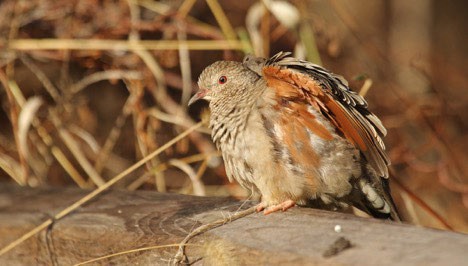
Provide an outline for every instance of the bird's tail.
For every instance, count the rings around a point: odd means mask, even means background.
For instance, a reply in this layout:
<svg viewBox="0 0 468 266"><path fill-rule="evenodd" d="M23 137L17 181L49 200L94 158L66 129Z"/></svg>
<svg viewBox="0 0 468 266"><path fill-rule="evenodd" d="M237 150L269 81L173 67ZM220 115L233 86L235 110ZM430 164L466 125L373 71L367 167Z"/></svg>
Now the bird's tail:
<svg viewBox="0 0 468 266"><path fill-rule="evenodd" d="M384 219L390 219L396 221L401 221L400 217L390 193L390 189L388 179L381 178L380 182L372 182L372 183L365 179L361 178L358 183L358 189L360 193L361 197L360 202L356 202L357 207L362 209L374 217Z"/></svg>

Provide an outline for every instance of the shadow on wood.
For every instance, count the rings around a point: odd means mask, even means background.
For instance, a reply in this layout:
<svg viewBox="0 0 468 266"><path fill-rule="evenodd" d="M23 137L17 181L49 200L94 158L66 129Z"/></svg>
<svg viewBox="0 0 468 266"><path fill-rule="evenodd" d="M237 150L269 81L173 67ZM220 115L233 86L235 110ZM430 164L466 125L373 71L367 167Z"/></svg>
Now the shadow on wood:
<svg viewBox="0 0 468 266"><path fill-rule="evenodd" d="M461 234L357 217L351 215L296 207L284 213L275 213L270 215L254 214L212 230L191 240L186 250L189 260L201 265L254 265L258 264L305 265L327 264L334 265L465 265L467 258L468 236ZM210 197L198 197L142 191L108 191L80 209L53 224L49 228L18 246L0 258L0 265L69 265L118 252L144 247L177 244L192 230L202 224L220 219L239 209L242 203L231 199ZM26 189L2 185L0 189L0 248L5 246L48 218L85 195L87 191L72 189ZM96 262L100 264L129 264L152 265L167 264L177 252L177 247L164 247L117 256ZM335 225L341 226L341 232L335 232ZM250 207L254 203L248 202L242 208Z"/></svg>

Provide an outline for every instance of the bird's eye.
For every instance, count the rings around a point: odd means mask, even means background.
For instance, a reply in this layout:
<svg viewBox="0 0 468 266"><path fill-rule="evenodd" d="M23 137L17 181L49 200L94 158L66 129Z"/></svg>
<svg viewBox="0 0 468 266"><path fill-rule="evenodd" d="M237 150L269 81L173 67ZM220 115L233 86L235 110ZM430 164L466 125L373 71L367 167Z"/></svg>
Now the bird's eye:
<svg viewBox="0 0 468 266"><path fill-rule="evenodd" d="M219 76L218 83L221 84L225 84L227 81L227 77L225 76L221 76L220 78Z"/></svg>

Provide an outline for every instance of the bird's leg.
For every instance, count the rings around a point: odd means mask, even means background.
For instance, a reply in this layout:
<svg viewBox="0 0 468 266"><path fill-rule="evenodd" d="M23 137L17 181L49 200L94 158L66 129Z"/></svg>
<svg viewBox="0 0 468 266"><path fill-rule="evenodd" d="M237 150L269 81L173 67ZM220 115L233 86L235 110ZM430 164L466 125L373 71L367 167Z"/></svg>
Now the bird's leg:
<svg viewBox="0 0 468 266"><path fill-rule="evenodd" d="M270 206L267 206L267 204L263 202L257 205L256 207L256 211L259 212L263 210L265 215L267 215L274 212L282 210L283 211L285 211L290 208L295 206L295 201L291 200L287 200L283 202L282 203Z"/></svg>

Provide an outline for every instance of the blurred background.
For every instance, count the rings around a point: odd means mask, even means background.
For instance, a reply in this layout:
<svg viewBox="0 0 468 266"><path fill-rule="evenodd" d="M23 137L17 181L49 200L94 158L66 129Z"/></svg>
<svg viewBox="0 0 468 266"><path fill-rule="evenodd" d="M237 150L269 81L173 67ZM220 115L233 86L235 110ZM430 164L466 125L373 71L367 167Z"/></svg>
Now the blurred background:
<svg viewBox="0 0 468 266"><path fill-rule="evenodd" d="M466 1L405 0L255 1L200 0L168 1L136 0L2 0L0 6L0 184L15 183L21 186L73 186L90 189L101 185L208 115L206 103L200 102L188 109L186 101L197 88L196 81L203 68L217 60L241 60L246 53L267 57L279 51L291 51L296 56L322 65L333 72L343 75L350 83L351 88L365 96L372 111L381 118L389 133L385 139L392 162L391 181L392 193L404 219L410 223L468 233L468 77L466 67L468 56L468 21ZM203 126L113 186L130 190L150 190L212 196L228 196L243 199L248 196L238 185L227 181L222 161L210 140L209 129Z"/></svg>

